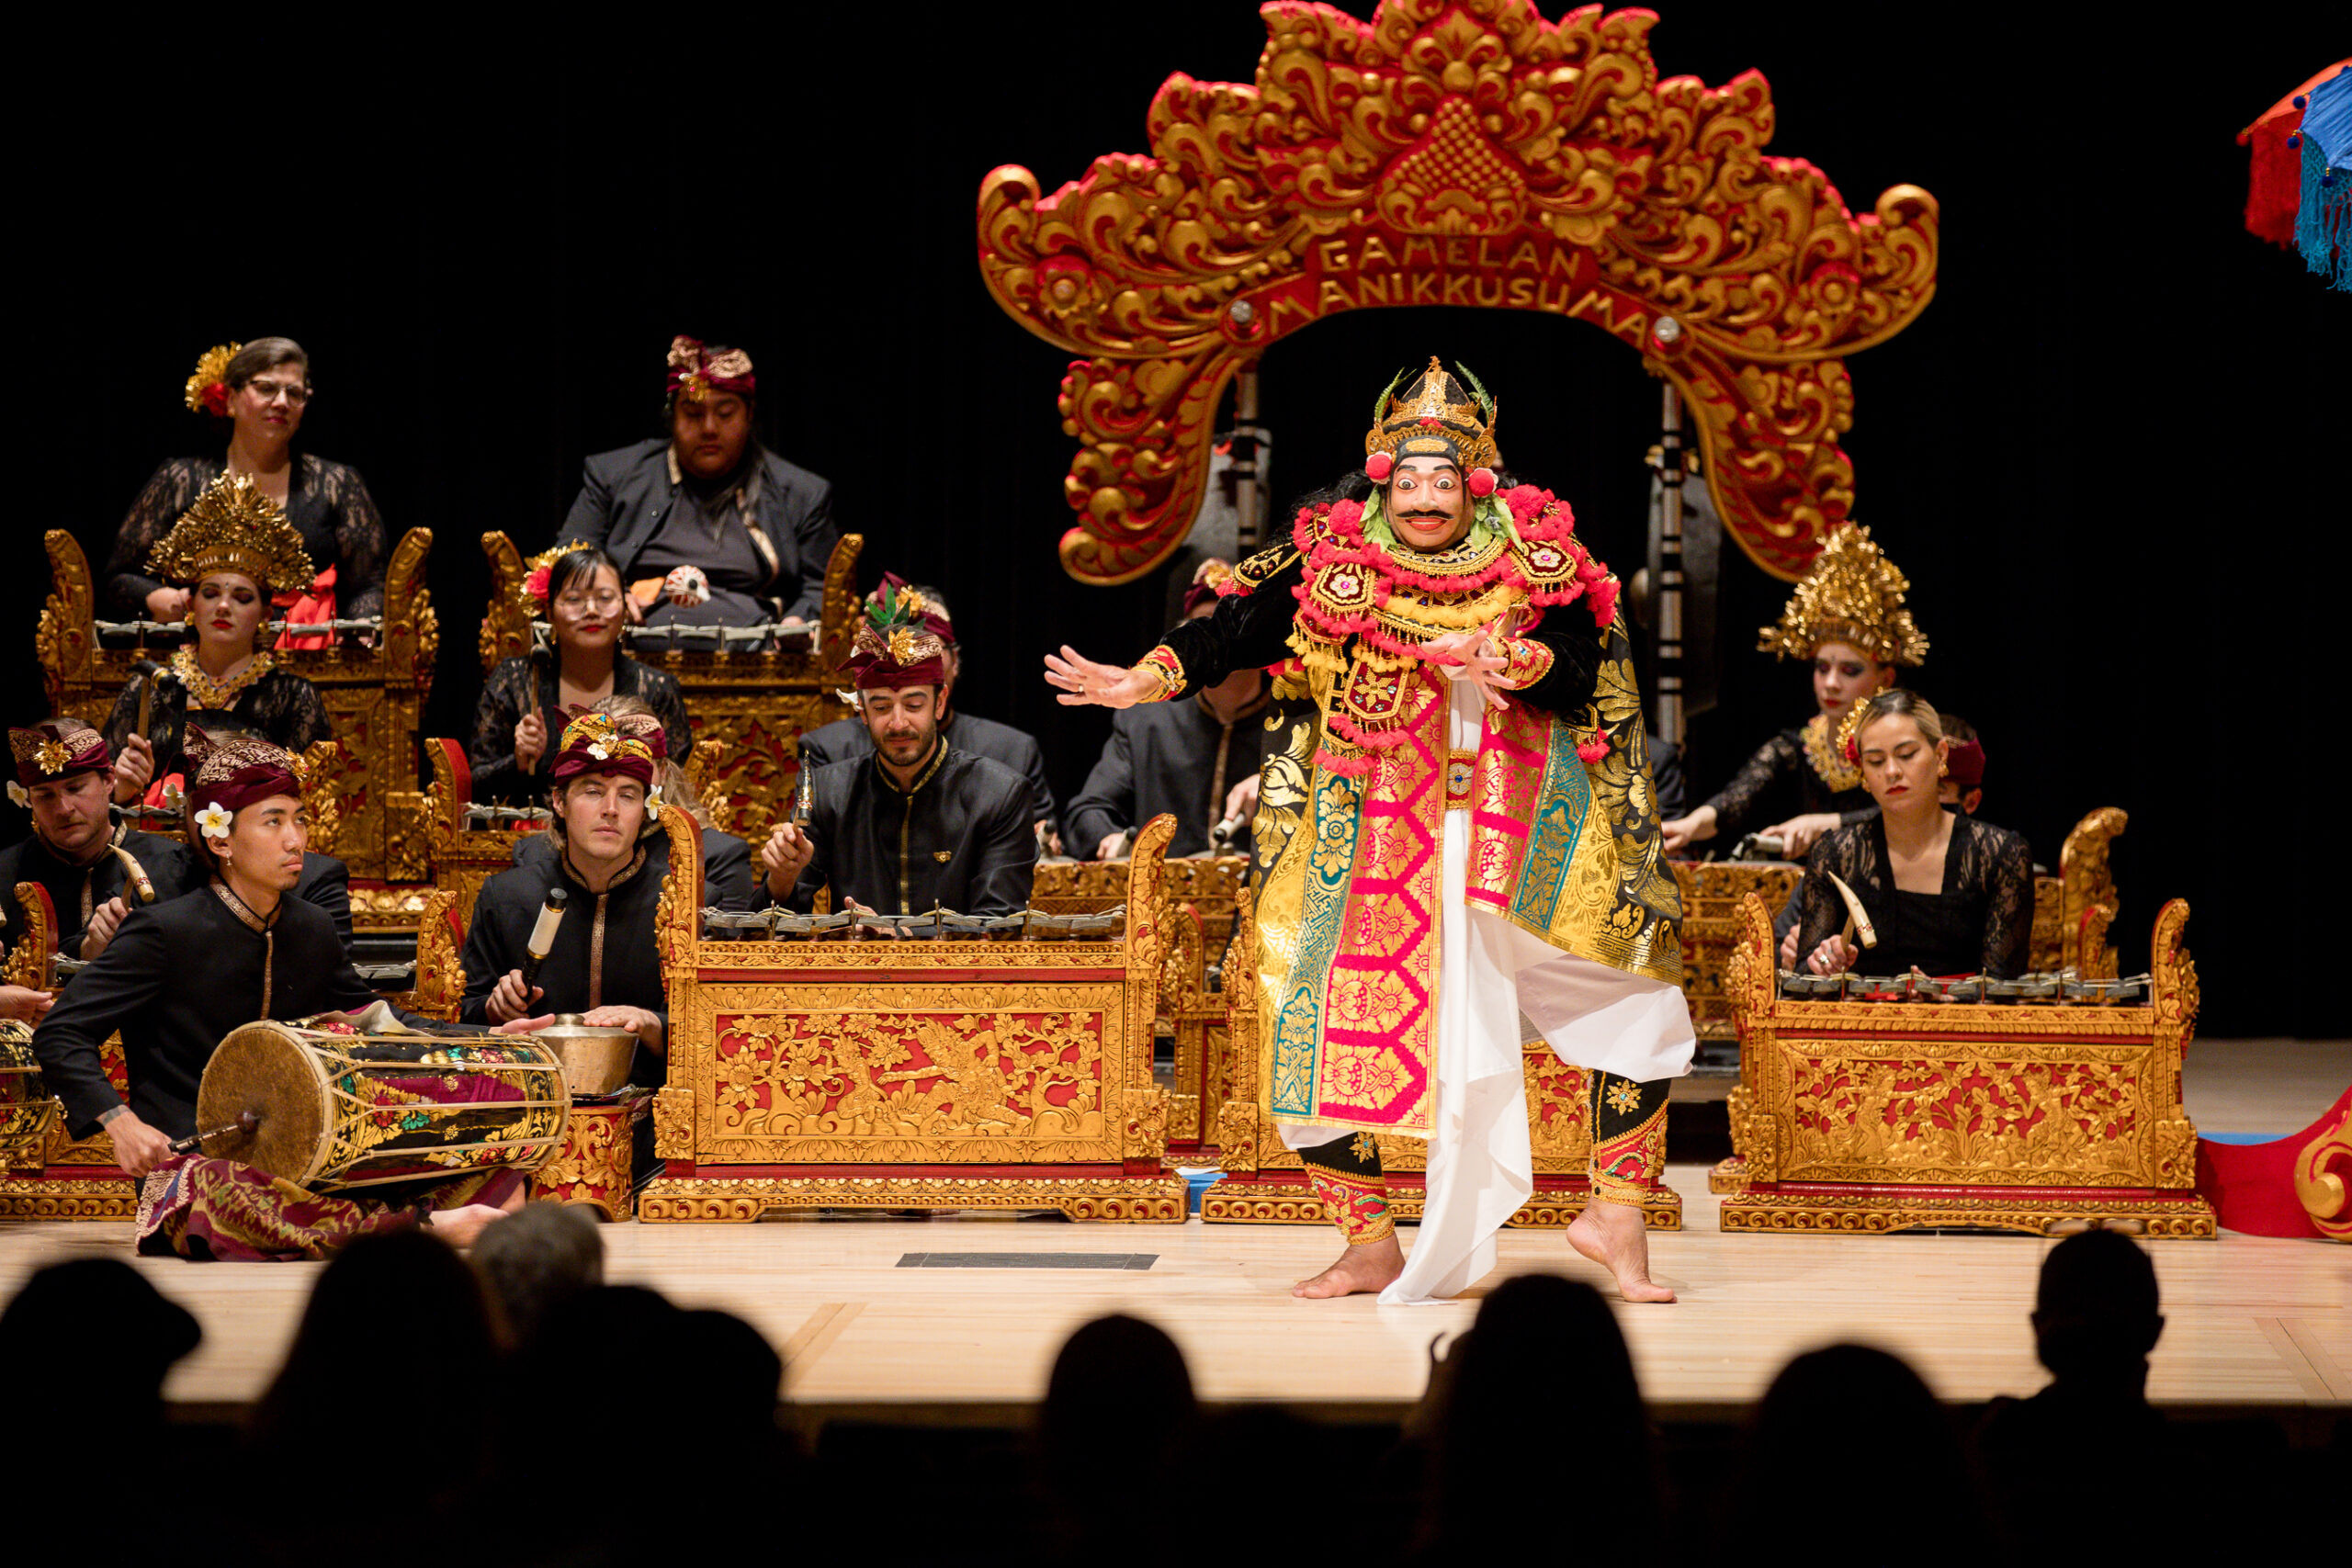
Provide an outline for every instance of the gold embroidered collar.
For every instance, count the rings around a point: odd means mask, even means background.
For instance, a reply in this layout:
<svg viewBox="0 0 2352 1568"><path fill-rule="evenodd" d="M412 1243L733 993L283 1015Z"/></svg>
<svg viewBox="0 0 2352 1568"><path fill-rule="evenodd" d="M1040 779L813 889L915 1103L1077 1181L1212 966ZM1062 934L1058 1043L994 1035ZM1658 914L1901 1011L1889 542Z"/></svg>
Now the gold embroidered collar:
<svg viewBox="0 0 2352 1568"><path fill-rule="evenodd" d="M241 694L270 672L275 664L271 652L258 652L244 667L225 679L216 680L201 669L192 648L183 647L174 653L170 665L175 675L189 693L191 706L201 710L228 711Z"/></svg>
<svg viewBox="0 0 2352 1568"><path fill-rule="evenodd" d="M1818 713L1803 728L1803 744L1807 760L1822 781L1834 792L1846 792L1861 786L1861 776L1859 771L1845 761L1838 750L1836 732L1826 715Z"/></svg>
<svg viewBox="0 0 2352 1568"><path fill-rule="evenodd" d="M209 884L212 890L231 912L251 930L261 934L268 934L283 911L284 902L282 896L278 906L266 919L256 912L232 891L220 877L216 875Z"/></svg>
<svg viewBox="0 0 2352 1568"><path fill-rule="evenodd" d="M935 775L943 764L948 748L944 733L936 735L934 748L928 761L918 772L910 784L902 789L885 765L878 744L872 754L875 771L884 784L894 793L909 797L920 792Z"/></svg>

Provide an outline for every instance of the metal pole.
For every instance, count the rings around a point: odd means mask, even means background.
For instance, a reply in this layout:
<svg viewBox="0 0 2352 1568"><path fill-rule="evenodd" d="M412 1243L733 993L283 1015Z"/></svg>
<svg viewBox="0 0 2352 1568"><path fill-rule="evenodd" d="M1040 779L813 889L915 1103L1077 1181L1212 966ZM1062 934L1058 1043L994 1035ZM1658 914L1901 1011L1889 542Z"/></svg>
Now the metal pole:
<svg viewBox="0 0 2352 1568"><path fill-rule="evenodd" d="M1236 483L1237 555L1246 557L1259 548L1261 541L1259 436L1259 374L1254 365L1237 373L1230 463Z"/></svg>
<svg viewBox="0 0 2352 1568"><path fill-rule="evenodd" d="M1660 567L1657 601L1657 723L1660 736L1679 747L1684 743L1682 677L1682 513L1684 471L1679 399L1670 381L1664 387L1661 446Z"/></svg>

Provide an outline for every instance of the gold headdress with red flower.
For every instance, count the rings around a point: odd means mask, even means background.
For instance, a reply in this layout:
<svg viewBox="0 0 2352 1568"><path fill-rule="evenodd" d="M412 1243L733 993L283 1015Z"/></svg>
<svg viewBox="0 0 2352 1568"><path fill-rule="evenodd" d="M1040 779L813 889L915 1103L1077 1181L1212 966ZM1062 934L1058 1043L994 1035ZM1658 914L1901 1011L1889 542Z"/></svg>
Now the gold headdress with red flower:
<svg viewBox="0 0 2352 1568"><path fill-rule="evenodd" d="M725 348L714 353L699 340L681 334L673 338L667 355L667 386L672 398L696 401L717 393L749 397L757 389L751 356L741 349Z"/></svg>
<svg viewBox="0 0 2352 1568"><path fill-rule="evenodd" d="M208 412L217 417L227 417L228 389L225 380L228 367L243 347L243 344L232 343L212 347L201 355L184 387L184 403L190 412Z"/></svg>
<svg viewBox="0 0 2352 1568"><path fill-rule="evenodd" d="M244 476L225 474L210 484L151 551L148 568L164 581L194 585L214 572L228 571L247 577L265 592L308 587L315 575L303 541L279 507Z"/></svg>
<svg viewBox="0 0 2352 1568"><path fill-rule="evenodd" d="M526 570L518 588L524 608L538 618L545 618L548 607L552 566L563 556L575 550L590 547L585 541L572 539L530 557L526 563Z"/></svg>
<svg viewBox="0 0 2352 1568"><path fill-rule="evenodd" d="M1883 664L1921 665L1929 646L1905 605L1908 580L1887 559L1864 525L1848 525L1833 531L1791 596L1777 624L1761 629L1758 650L1774 652L1780 657L1809 660L1826 642L1846 642Z"/></svg>

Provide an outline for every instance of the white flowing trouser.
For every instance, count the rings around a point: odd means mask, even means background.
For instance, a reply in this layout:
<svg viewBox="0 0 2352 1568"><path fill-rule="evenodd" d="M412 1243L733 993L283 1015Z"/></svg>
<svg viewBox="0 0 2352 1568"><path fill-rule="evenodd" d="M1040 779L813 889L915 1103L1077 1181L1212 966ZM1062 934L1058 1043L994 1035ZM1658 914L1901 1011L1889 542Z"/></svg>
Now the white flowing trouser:
<svg viewBox="0 0 2352 1568"><path fill-rule="evenodd" d="M1522 1011L1565 1063L1645 1082L1686 1074L1696 1045L1680 989L1562 952L1484 908L1464 905L1470 813L1446 812L1442 839L1440 948L1436 1004L1435 1109L1420 1224L1403 1274L1378 1298L1382 1304L1419 1304L1455 1297L1496 1266L1495 1235L1534 1190L1519 1024ZM1453 749L1475 750L1482 719L1476 690L1456 682L1450 716ZM1283 1122L1280 1129L1286 1147L1311 1148L1350 1134L1347 1128Z"/></svg>

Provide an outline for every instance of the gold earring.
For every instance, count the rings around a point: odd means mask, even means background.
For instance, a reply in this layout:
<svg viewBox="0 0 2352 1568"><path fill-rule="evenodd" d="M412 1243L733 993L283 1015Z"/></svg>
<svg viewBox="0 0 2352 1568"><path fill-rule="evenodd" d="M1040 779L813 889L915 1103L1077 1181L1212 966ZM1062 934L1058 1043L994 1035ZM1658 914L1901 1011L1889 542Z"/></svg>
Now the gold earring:
<svg viewBox="0 0 2352 1568"><path fill-rule="evenodd" d="M1939 761L1938 773L1939 778L1949 776L1948 762Z"/></svg>

